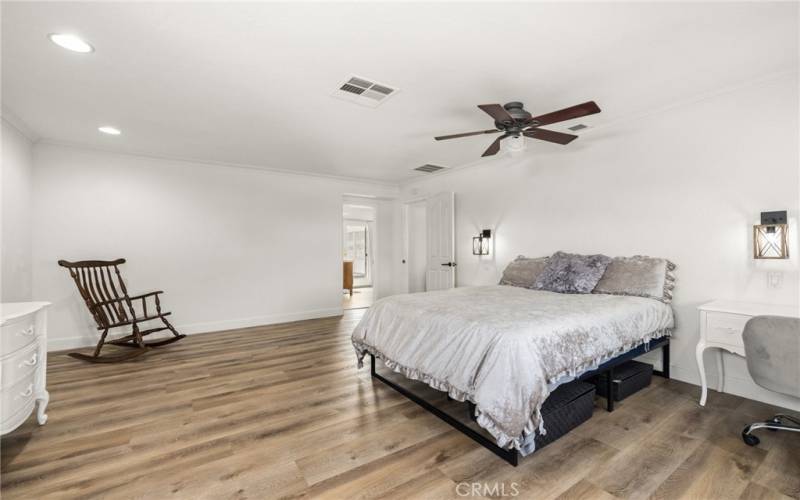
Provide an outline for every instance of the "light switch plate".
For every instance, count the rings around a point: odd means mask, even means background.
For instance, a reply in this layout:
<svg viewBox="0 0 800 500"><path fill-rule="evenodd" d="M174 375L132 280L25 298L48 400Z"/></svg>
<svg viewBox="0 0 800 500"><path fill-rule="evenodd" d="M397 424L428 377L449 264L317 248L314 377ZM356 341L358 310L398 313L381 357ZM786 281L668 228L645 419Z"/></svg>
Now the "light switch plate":
<svg viewBox="0 0 800 500"><path fill-rule="evenodd" d="M776 289L781 287L783 280L783 273L779 272L768 272L767 275L767 284L769 288L774 288Z"/></svg>

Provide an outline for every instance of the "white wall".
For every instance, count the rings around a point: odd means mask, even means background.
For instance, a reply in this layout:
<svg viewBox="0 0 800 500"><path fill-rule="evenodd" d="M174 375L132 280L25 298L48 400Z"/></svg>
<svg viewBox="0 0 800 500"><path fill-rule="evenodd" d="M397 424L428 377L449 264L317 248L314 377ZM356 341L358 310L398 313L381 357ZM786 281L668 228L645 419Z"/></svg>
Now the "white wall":
<svg viewBox="0 0 800 500"><path fill-rule="evenodd" d="M405 292L405 289L399 286L399 274L405 271L400 264L402 257L402 249L400 225L400 204L394 199L376 199L377 219L375 225L375 250L377 257L373 284L375 288L375 299L377 299L398 293Z"/></svg>
<svg viewBox="0 0 800 500"><path fill-rule="evenodd" d="M518 254L533 256L549 255L558 250L615 255L645 254L669 258L678 265L674 305L677 326L672 352L674 378L699 383L693 352L698 338L697 305L716 298L798 304L800 281L798 274L798 206L800 202L798 147L798 82L796 73L639 118L596 129L567 147L529 142L527 152L514 158L502 158L416 182L403 188L404 199L445 190L456 192L456 235L459 285L496 283L505 265ZM788 209L793 225L791 229L792 261L766 262L752 260L751 231L761 211ZM800 403L757 388L749 378L743 359L726 356L726 388L731 392L800 408ZM471 254L471 237L484 228L493 229L495 254L480 258ZM767 289L766 271L782 270L784 280L781 289ZM714 386L715 366L711 351L707 351L707 370Z"/></svg>
<svg viewBox="0 0 800 500"><path fill-rule="evenodd" d="M408 276L408 289L410 293L422 292L426 291L427 260L427 235L426 206L425 202L409 203L407 207L408 229L408 256L407 260Z"/></svg>
<svg viewBox="0 0 800 500"><path fill-rule="evenodd" d="M0 259L2 266L0 273L1 289L0 296L1 302L15 302L31 300L32 282L31 259L31 197L33 165L32 160L32 142L16 128L2 119L2 163L0 173L0 196L2 200L0 209L2 229L0 236Z"/></svg>
<svg viewBox="0 0 800 500"><path fill-rule="evenodd" d="M66 270L57 266L57 260L106 259L125 257L128 261L123 270L132 292L164 289L163 303L174 313L173 323L185 333L215 330L334 315L341 313L341 230L343 194L350 193L389 197L397 193L396 187L235 167L191 163L114 154L41 143L34 148L33 291L35 298L54 302L50 312L50 349L58 349L95 343L97 335ZM378 222L391 236L393 219L383 220L379 209Z"/></svg>

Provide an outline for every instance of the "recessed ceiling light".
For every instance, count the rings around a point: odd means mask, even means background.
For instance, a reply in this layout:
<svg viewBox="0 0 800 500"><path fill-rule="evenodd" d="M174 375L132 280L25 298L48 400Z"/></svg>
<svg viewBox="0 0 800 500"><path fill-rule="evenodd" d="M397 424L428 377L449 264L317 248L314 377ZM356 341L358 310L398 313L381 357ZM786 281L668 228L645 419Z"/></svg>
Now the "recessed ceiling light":
<svg viewBox="0 0 800 500"><path fill-rule="evenodd" d="M79 37L71 34L52 33L47 36L52 42L61 47L71 51L82 53L89 53L94 51L94 49L90 44Z"/></svg>
<svg viewBox="0 0 800 500"><path fill-rule="evenodd" d="M100 132L111 135L120 135L121 131L118 129L114 127L108 126L102 126L98 128Z"/></svg>

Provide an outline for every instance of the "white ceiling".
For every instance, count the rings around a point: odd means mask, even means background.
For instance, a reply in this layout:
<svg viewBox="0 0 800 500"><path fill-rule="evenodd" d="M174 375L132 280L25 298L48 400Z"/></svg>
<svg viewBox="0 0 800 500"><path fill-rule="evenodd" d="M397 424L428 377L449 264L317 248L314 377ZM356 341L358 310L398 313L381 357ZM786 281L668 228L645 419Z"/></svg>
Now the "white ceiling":
<svg viewBox="0 0 800 500"><path fill-rule="evenodd" d="M18 116L41 138L125 152L311 172L395 182L419 176L412 168L427 163L455 166L476 161L492 139L484 136L435 143L432 136L491 128L491 119L476 108L476 104L522 100L535 115L593 99L604 112L578 121L597 127L773 73L798 70L798 3L477 3L349 3L2 3L2 90L3 106ZM351 73L397 86L402 91L374 110L330 97L331 92ZM97 49L93 54L70 53L48 42L48 32L79 33ZM592 145L592 131L568 147L529 140L526 154ZM97 133L99 125L114 125L124 132L118 138Z"/></svg>

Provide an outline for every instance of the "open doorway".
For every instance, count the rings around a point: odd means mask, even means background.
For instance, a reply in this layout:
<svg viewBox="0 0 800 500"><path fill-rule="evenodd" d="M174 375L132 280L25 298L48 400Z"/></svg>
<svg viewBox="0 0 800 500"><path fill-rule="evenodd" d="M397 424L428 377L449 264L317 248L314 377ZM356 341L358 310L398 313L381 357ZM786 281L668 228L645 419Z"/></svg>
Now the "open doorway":
<svg viewBox="0 0 800 500"><path fill-rule="evenodd" d="M350 309L365 308L372 305L374 294L374 286L375 265L374 252L376 208L367 204L351 203L345 202L343 206L343 262L342 266L343 278L343 309Z"/></svg>

